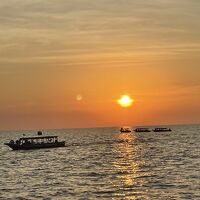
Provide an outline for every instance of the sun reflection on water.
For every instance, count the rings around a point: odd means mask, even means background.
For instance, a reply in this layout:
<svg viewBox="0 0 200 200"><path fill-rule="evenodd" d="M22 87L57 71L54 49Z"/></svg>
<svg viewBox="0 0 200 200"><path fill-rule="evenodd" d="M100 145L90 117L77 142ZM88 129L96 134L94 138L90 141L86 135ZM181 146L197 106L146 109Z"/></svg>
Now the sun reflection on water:
<svg viewBox="0 0 200 200"><path fill-rule="evenodd" d="M147 190L143 187L146 183L144 179L141 177L149 175L147 174L149 173L141 171L141 166L145 165L145 161L142 159L141 155L143 150L140 145L137 144L137 137L138 136L133 133L122 133L118 135L117 139L118 143L114 146L113 151L116 155L114 160L113 163L113 169L117 175L117 180L113 184L125 195L126 199L132 200L136 199L135 196L139 196L143 199L148 200Z"/></svg>

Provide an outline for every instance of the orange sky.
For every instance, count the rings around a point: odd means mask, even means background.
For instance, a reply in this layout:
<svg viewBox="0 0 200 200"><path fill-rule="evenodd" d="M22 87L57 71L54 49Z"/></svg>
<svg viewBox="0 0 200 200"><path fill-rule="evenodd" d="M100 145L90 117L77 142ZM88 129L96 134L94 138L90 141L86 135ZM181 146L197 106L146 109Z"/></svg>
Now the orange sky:
<svg viewBox="0 0 200 200"><path fill-rule="evenodd" d="M200 122L200 59L199 55L200 47L200 2L196 0L165 0L161 1L153 0L121 0L117 1L111 0L92 1L88 0L51 1L43 0L9 0L0 2L0 125L0 129L27 129L81 127L114 126L130 125L132 126L158 124L183 124ZM115 102L122 94L128 94L136 100L132 107L122 108ZM78 95L83 99L77 100Z"/></svg>

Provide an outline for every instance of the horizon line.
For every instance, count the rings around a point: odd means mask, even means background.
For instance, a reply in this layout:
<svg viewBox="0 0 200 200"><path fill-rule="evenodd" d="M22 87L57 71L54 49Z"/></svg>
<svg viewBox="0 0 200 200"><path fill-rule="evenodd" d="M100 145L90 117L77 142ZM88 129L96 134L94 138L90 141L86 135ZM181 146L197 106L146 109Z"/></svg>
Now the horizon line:
<svg viewBox="0 0 200 200"><path fill-rule="evenodd" d="M45 131L57 130L74 129L89 129L106 128L118 128L123 126L117 125L115 126L102 126L86 127L73 127L57 128L37 128L31 129L33 128L27 129L7 129L1 130L0 128L0 132L12 132L17 131L15 132L24 131L36 131L40 130ZM170 124L159 124L143 125L126 125L124 126L131 127L145 127L162 126L181 126L185 125L187 126L196 125L200 125L200 122L196 123L182 123L172 124L174 123Z"/></svg>

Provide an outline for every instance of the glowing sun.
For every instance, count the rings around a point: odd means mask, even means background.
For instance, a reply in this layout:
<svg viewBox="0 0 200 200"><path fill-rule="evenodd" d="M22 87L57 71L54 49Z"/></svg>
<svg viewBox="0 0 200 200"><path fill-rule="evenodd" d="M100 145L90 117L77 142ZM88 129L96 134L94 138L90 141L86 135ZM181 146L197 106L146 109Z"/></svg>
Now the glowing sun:
<svg viewBox="0 0 200 200"><path fill-rule="evenodd" d="M128 95L124 95L122 96L121 97L121 98L117 100L117 102L120 106L125 107L129 107L133 104L134 100L135 99L131 99Z"/></svg>

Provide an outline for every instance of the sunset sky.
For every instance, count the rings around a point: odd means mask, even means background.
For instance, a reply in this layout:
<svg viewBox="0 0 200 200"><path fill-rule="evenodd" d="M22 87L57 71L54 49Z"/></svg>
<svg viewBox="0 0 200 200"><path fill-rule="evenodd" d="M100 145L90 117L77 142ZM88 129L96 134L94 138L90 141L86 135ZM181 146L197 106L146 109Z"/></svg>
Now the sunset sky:
<svg viewBox="0 0 200 200"><path fill-rule="evenodd" d="M125 125L136 126L143 125L200 123L200 0L194 0L3 0L0 3L0 126L0 130L17 129L62 128L78 127L121 126ZM134 101L131 107L123 108L116 101L123 95L129 95Z"/></svg>

